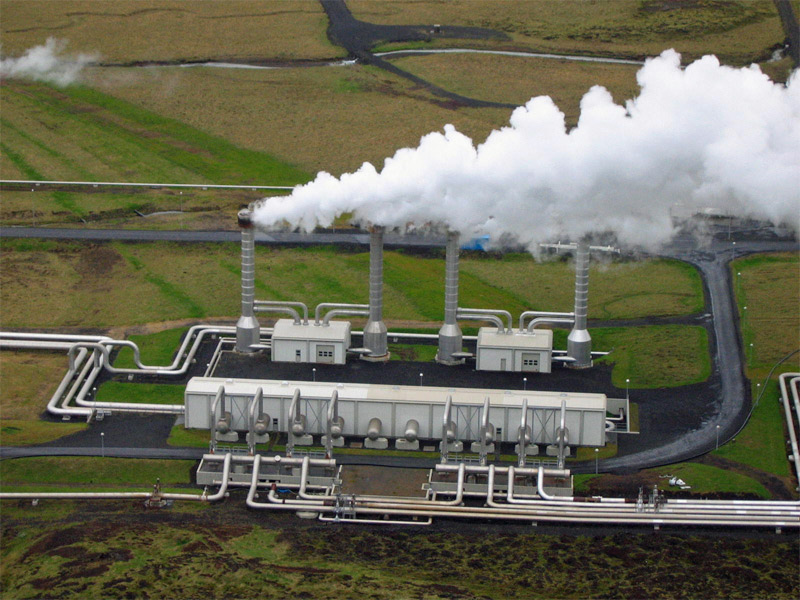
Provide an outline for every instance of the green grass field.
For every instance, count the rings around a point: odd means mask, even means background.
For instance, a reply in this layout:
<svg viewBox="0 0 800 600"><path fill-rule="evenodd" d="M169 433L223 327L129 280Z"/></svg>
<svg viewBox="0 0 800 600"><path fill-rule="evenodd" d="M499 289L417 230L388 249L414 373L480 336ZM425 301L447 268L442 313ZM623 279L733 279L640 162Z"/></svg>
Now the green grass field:
<svg viewBox="0 0 800 600"><path fill-rule="evenodd" d="M654 0L616 0L612 2L585 2L578 0L551 2L539 0L482 2L458 0L445 3L410 0L388 3L369 0L352 0L348 4L356 17L370 22L389 24L443 24L485 27L505 32L511 40L471 42L467 46L602 56L624 56L638 58L655 55L667 48L674 48L683 53L686 61L711 52L734 64L744 64L768 58L771 46L784 38L775 7L767 0L743 2L722 2L706 1L667 3ZM465 46L464 40L449 40L431 35L430 47ZM406 46L398 43L385 49Z"/></svg>
<svg viewBox="0 0 800 600"><path fill-rule="evenodd" d="M239 247L234 244L85 244L3 239L0 260L0 299L4 307L0 319L4 327L23 326L45 327L72 326L110 327L182 319L235 318L239 309L238 287L239 283ZM339 252L331 248L257 248L256 293L259 299L304 301L312 308L321 302L367 302L368 252ZM602 264L593 267L590 318L612 319L695 313L702 305L699 277L689 266L676 261L653 260ZM570 310L573 273L569 262L558 261L539 263L522 254L499 260L493 255L475 254L462 258L461 305L476 308L506 308L516 315L527 309ZM443 315L443 257L429 258L390 250L385 253L385 316L396 327L437 326Z"/></svg>

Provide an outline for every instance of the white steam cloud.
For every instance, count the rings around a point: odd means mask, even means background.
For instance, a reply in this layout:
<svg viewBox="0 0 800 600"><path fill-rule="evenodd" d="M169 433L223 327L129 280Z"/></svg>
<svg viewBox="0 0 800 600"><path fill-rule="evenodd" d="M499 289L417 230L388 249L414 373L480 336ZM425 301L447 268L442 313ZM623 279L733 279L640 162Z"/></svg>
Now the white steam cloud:
<svg viewBox="0 0 800 600"><path fill-rule="evenodd" d="M513 112L508 126L494 132L478 146L451 126L423 137L418 147L398 150L379 172L367 162L357 172L336 177L321 171L313 182L295 188L290 196L265 198L253 205L255 223L266 229L286 223L307 230L331 224L336 215L351 211L358 222L404 228L429 224L442 225L466 235L489 234L494 242L511 238L532 248L538 241L577 238L596 232L614 232L621 243L653 249L673 235L672 206L715 207L731 214L761 218L796 227L800 210L800 81L796 72L787 86L775 84L755 66L740 69L721 66L716 58L708 55L681 70L679 54L671 50L647 62L636 76L642 92L624 106L616 105L607 89L595 85L582 99L578 126L568 132L562 114L549 97L536 97Z"/></svg>
<svg viewBox="0 0 800 600"><path fill-rule="evenodd" d="M0 78L17 78L48 82L63 87L75 82L79 77L80 73L85 66L97 60L97 56L88 54L66 55L62 54L68 41L48 38L45 44L28 49L23 55L17 58L8 57L0 59Z"/></svg>

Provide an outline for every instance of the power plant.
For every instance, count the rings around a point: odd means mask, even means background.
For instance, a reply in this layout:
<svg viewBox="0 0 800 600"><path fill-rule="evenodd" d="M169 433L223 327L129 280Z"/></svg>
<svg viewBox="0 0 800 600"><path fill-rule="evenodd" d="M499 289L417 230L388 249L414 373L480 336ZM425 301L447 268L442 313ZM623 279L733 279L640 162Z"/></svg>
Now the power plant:
<svg viewBox="0 0 800 600"><path fill-rule="evenodd" d="M719 525L800 528L800 503L791 502L674 500L642 489L638 498L575 497L569 460L580 448L599 450L626 435L636 435L629 395L613 397L600 393L537 389L536 378L547 377L555 365L587 370L595 356L587 326L589 253L616 249L590 246L587 240L550 247L577 251L574 312L523 311L515 324L508 310L459 307L459 234L450 230L445 238L444 319L437 335L388 332L383 313L383 226L369 229L369 304L322 302L311 311L304 302L256 299L255 227L249 209L238 213L241 237L241 313L235 326L196 325L187 332L171 366L142 365L136 343L107 337L3 332L0 339L3 348L68 349L69 368L47 408L63 418L100 419L115 413L176 414L187 429L208 430L209 449L200 462L196 475L199 486L219 486L217 493L177 494L165 492L157 485L152 492L0 493L0 498L142 498L152 507L170 500L220 501L235 487L247 488L246 504L253 509L292 511L301 517L333 522L425 526L437 518L576 523L643 524L657 529L665 525ZM412 453L432 465L419 497L347 494L342 491L342 458L347 449L381 453ZM184 377L193 367L203 346L213 348L203 373L188 380L182 405L99 402L90 397L102 371L122 377ZM416 384L393 380L388 339L436 345L436 357L424 383L422 371ZM469 372L487 382L510 373L531 374L531 388L513 389L501 386L453 385L453 381L473 379ZM135 368L113 367L112 352L119 347L133 348ZM553 349L553 331L543 326L571 327L566 350ZM463 335L458 322L466 320L482 323L475 336ZM354 381L348 368L358 366L371 372L371 381ZM257 314L286 314L270 327L261 327ZM367 318L361 332L338 316Z"/></svg>

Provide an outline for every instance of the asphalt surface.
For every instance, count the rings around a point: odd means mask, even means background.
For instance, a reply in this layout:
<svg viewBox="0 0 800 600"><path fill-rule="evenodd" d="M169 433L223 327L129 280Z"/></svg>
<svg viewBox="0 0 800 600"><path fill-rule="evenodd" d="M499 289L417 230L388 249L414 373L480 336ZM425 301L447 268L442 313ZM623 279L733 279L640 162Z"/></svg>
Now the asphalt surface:
<svg viewBox="0 0 800 600"><path fill-rule="evenodd" d="M435 32L433 24L423 25L376 25L355 19L343 0L320 0L329 19L328 36L331 42L345 48L353 59L365 64L369 64L409 80L457 106L515 108L516 104L490 102L474 99L450 92L410 73L398 67L387 60L372 53L371 49L379 43L398 42L429 41L432 37L469 40L480 39L488 39L511 40L506 34L489 29L470 27L458 27L443 25Z"/></svg>

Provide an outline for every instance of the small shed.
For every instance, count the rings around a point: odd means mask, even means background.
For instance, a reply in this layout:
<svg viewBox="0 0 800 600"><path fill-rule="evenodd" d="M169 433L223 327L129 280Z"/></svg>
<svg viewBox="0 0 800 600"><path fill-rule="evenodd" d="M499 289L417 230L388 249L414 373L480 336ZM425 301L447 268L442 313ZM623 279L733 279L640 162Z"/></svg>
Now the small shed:
<svg viewBox="0 0 800 600"><path fill-rule="evenodd" d="M351 342L351 323L347 321L331 321L326 325L321 325L296 323L291 319L278 319L273 328L271 357L273 361L284 362L346 364L346 354Z"/></svg>
<svg viewBox="0 0 800 600"><path fill-rule="evenodd" d="M546 329L534 329L530 332L512 329L510 333L500 332L494 327L481 327L479 331L477 343L477 370L498 371L551 373L553 334L552 330Z"/></svg>

